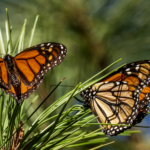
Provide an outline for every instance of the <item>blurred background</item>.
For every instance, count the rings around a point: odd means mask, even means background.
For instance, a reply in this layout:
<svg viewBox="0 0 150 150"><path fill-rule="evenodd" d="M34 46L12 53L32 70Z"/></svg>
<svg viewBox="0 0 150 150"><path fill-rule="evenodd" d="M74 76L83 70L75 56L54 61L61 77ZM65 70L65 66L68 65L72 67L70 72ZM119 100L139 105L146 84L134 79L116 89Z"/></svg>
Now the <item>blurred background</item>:
<svg viewBox="0 0 150 150"><path fill-rule="evenodd" d="M12 34L13 46L15 46L21 30L25 17L27 20L27 24L24 48L27 48L29 44L29 39L33 25L36 16L39 15L39 19L37 25L32 45L48 42L56 42L64 44L67 48L68 52L67 56L63 62L58 66L54 68L45 75L45 79L37 91L30 96L31 97L26 100L28 104L33 99L35 95L39 94L39 98L29 111L29 115L47 95L50 91L50 85L55 85L65 76L67 77L63 83L65 85L74 86L81 82L83 82L116 60L122 57L122 60L114 66L109 69L106 73L125 63L128 63L141 60L150 60L150 0L107 0L103 1L89 0L62 0L53 0L49 1L45 0L36 0L32 1L28 0L0 0L0 26L4 38L4 42L6 43L5 26L6 15L5 8L8 8L10 21L12 28ZM142 133L134 134L128 137L122 137L118 136L114 138L110 137L107 142L115 140L115 143L100 149L104 150L134 150L132 149L141 150L146 150L150 149L150 145L149 141L150 137L150 129L139 128ZM30 121L34 120L35 117L49 105L74 87L59 87L40 110L34 115ZM150 117L148 114L140 125L145 126L150 124ZM97 145L91 145L87 147L76 147L80 150L87 149ZM73 98L69 105L71 106L76 103L77 103ZM91 128L98 128L95 126Z"/></svg>

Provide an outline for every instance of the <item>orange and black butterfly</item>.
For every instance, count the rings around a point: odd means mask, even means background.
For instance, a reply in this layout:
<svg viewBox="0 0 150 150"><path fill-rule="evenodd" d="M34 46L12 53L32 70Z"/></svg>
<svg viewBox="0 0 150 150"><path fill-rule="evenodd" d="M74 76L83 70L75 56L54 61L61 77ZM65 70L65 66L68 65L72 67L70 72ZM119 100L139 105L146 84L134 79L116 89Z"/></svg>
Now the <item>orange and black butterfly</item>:
<svg viewBox="0 0 150 150"><path fill-rule="evenodd" d="M142 121L142 120L148 113L149 109L148 105L150 101L150 61L146 60L142 61L140 61L131 63L124 66L115 72L104 79L93 85L85 90L80 94L84 100L84 105L90 107L93 114L97 117L97 121L100 123L108 123L112 124L112 125L100 125L101 128L102 126L102 131L107 135L113 136L118 134L129 128L134 125ZM115 124L130 125L128 126L121 126L113 125L114 124Z"/></svg>
<svg viewBox="0 0 150 150"><path fill-rule="evenodd" d="M13 57L9 55L4 56L4 59L0 58L0 88L8 94L10 95L17 100L17 104L23 101L24 99L28 98L30 94L37 90L37 89L42 82L45 74L51 69L56 66L63 61L66 56L67 52L67 50L65 46L61 44L57 43L49 42L50 43L45 43L33 46L24 50L20 53Z"/></svg>

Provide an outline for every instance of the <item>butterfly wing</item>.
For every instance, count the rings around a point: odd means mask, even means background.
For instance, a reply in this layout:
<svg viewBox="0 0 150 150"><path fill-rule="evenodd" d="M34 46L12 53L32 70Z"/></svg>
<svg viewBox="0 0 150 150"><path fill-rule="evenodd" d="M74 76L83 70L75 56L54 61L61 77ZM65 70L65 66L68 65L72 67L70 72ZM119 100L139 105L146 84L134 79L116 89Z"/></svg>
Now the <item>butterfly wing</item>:
<svg viewBox="0 0 150 150"><path fill-rule="evenodd" d="M142 86L147 85L148 85L150 79L149 74L150 76L150 62L149 60L145 60L143 61L139 61L131 63L128 64L122 67L107 77L103 80L101 81L125 81L123 80L134 82L138 85Z"/></svg>
<svg viewBox="0 0 150 150"><path fill-rule="evenodd" d="M136 118L133 123L133 125L134 125L141 122L146 115L148 114L149 110L149 106L148 105L150 101L150 89L149 85L145 87L144 87L141 92L139 98L139 105L138 114Z"/></svg>
<svg viewBox="0 0 150 150"><path fill-rule="evenodd" d="M138 102L137 95L134 94L136 89L131 84L130 86L127 82L123 82L122 81L118 82L100 82L95 84L90 88L82 93L82 96L88 103L90 98L90 107L93 113L97 118L97 121L100 123L120 124L125 125L131 125L138 114L138 106L139 106ZM126 126L108 125L100 125L101 128L102 126L102 130L105 134L110 135L116 135L120 133L129 128L130 128L130 126Z"/></svg>
<svg viewBox="0 0 150 150"><path fill-rule="evenodd" d="M10 88L10 82L8 73L3 59L1 57L0 60L0 86L2 89L6 89Z"/></svg>
<svg viewBox="0 0 150 150"><path fill-rule="evenodd" d="M67 52L66 47L63 45L58 43L54 43L52 42L50 43L46 43L37 45L24 50L24 51L18 54L14 59L15 60L16 72L17 75L21 80L24 84L25 86L30 87L32 86L42 78L46 72L56 66L63 61L66 56Z"/></svg>

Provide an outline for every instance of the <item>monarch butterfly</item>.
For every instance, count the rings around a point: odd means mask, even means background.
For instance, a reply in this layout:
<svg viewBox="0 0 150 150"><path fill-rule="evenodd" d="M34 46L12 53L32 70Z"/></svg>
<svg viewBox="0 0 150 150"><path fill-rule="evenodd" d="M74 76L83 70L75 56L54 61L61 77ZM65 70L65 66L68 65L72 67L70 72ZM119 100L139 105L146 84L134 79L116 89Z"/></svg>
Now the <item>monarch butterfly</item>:
<svg viewBox="0 0 150 150"><path fill-rule="evenodd" d="M67 50L65 46L61 44L52 42L48 42L50 43L45 43L33 46L24 50L20 53L13 57L10 55L5 55L3 59L1 57L0 60L0 87L5 93L10 95L15 99L16 99L18 104L22 102L24 99L28 98L30 94L37 90L37 89L42 82L45 74L51 69L56 66L63 61L66 56L67 52Z"/></svg>
<svg viewBox="0 0 150 150"><path fill-rule="evenodd" d="M101 128L102 126L102 131L107 135L113 136L118 134L129 128L134 125L142 121L142 120L148 113L149 109L148 104L150 101L150 61L147 60L141 61L131 63L124 66L110 75L104 79L93 85L82 92L80 94L84 100L84 105L90 107L93 114L97 117L97 121L100 123L108 123L112 124L112 125L100 125ZM113 125L114 124L115 124L130 125L128 126L121 126Z"/></svg>

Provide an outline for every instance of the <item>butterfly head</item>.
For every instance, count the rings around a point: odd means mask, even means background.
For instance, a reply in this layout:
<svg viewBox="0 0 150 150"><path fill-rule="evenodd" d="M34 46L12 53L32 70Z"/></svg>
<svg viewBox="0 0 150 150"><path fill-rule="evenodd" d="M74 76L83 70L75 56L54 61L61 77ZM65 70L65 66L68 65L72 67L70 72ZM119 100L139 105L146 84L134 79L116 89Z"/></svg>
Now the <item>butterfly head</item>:
<svg viewBox="0 0 150 150"><path fill-rule="evenodd" d="M7 60L8 65L9 64L13 63L14 59L11 55L5 55L4 59L5 63Z"/></svg>
<svg viewBox="0 0 150 150"><path fill-rule="evenodd" d="M95 99L96 92L94 91L93 91L92 87L87 88L84 92L83 90L80 94L80 96L83 98L84 102L84 106L87 106L85 107L90 106L90 103L92 99Z"/></svg>
<svg viewBox="0 0 150 150"><path fill-rule="evenodd" d="M14 69L14 59L11 55L7 55L4 57L4 61L6 66L8 70L9 71Z"/></svg>

